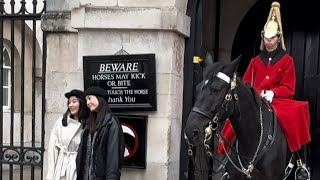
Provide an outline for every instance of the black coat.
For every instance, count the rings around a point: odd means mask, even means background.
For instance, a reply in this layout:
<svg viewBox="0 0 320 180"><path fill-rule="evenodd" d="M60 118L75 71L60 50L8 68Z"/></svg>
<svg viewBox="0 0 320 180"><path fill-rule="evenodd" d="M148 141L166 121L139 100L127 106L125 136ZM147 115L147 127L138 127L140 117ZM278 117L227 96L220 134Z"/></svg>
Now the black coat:
<svg viewBox="0 0 320 180"><path fill-rule="evenodd" d="M108 113L105 117L104 121L101 126L97 131L96 139L93 148L93 169L95 174L96 180L120 180L122 163L124 152L124 138L122 129L119 121L112 113ZM81 138L81 142L79 146L76 165L77 165L77 180L82 180L83 176L84 168L90 168L88 167L83 167L85 163L87 141L89 130L85 127Z"/></svg>

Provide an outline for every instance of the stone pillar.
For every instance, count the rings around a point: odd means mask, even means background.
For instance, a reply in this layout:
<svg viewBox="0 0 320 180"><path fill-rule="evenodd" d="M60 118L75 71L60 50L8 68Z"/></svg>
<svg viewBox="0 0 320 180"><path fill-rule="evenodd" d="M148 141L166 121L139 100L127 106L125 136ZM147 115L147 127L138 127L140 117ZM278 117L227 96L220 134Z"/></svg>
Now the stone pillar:
<svg viewBox="0 0 320 180"><path fill-rule="evenodd" d="M63 0L49 0L47 3L47 12L42 16L41 25L42 30L47 33L47 57L46 90L46 109L45 144L46 151L47 150L51 131L56 121L67 109L67 100L64 96L64 93L74 88L83 89L82 70L79 69L78 60L78 32L70 26L71 22L71 12L69 9L69 4ZM46 178L47 170L47 151L44 153L44 179Z"/></svg>
<svg viewBox="0 0 320 180"><path fill-rule="evenodd" d="M121 180L162 180L166 179L175 180L179 178L180 137L182 121L183 69L185 38L189 36L190 19L186 14L187 0L181 0L68 0L63 0L56 4L56 0L52 0L47 2L50 11L42 17L42 29L48 32L47 42L48 46L46 99L47 103L46 110L47 114L46 139L48 140L53 123L66 109L66 100L63 93L73 88L83 88L83 81L82 66L83 56L94 55L113 55L122 49L131 54L153 53L156 55L157 111L153 112L131 112L135 114L148 115L146 158L146 170L123 168Z"/></svg>

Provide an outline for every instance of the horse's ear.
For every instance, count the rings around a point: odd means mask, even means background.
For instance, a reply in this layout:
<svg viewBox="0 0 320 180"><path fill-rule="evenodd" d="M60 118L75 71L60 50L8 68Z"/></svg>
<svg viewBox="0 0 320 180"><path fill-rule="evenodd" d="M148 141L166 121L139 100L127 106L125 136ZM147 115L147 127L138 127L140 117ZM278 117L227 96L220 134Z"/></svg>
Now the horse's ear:
<svg viewBox="0 0 320 180"><path fill-rule="evenodd" d="M233 75L233 73L237 72L238 67L241 59L241 55L234 60L228 65L226 66L225 71L228 76L232 77Z"/></svg>
<svg viewBox="0 0 320 180"><path fill-rule="evenodd" d="M204 60L204 67L208 67L213 64L213 59L212 55L208 52L207 51L206 56Z"/></svg>
<svg viewBox="0 0 320 180"><path fill-rule="evenodd" d="M239 66L241 60L241 56L243 55L239 55L236 59L232 61L232 64L234 72L236 72Z"/></svg>
<svg viewBox="0 0 320 180"><path fill-rule="evenodd" d="M204 68L203 72L204 70L203 74L205 78L207 74L210 69L209 66L210 68L213 63L213 58L212 56L208 51L204 60Z"/></svg>

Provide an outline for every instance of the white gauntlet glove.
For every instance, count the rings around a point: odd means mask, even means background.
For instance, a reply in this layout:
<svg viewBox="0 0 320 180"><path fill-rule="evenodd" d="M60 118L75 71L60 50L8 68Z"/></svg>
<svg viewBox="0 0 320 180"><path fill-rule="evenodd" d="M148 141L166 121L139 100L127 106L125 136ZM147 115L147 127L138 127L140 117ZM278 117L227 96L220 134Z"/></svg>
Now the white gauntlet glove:
<svg viewBox="0 0 320 180"><path fill-rule="evenodd" d="M264 95L262 91L261 97L262 95L262 99L263 97L267 102L271 103L274 97L274 92L273 92L269 90L265 91Z"/></svg>

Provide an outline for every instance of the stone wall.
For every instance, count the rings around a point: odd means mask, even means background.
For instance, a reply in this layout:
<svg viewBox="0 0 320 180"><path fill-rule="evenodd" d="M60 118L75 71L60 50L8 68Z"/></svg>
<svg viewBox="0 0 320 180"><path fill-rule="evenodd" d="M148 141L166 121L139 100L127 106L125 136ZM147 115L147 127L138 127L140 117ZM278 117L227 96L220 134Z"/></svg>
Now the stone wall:
<svg viewBox="0 0 320 180"><path fill-rule="evenodd" d="M186 14L187 0L106 0L49 0L47 6L48 11L42 18L42 29L48 32L47 74L46 97L47 101L46 112L46 146L48 143L49 135L55 121L66 109L66 101L64 97L64 93L74 88L83 89L83 76L82 72L83 56L98 55L113 55L122 49L131 54L153 53L156 55L157 111L153 112L132 112L135 114L148 115L146 163L146 169L122 169L122 180L138 180L145 179L162 180L166 179L175 180L179 178L180 137L182 120L183 69L185 38L189 36L190 19ZM43 170L46 172L46 162Z"/></svg>

